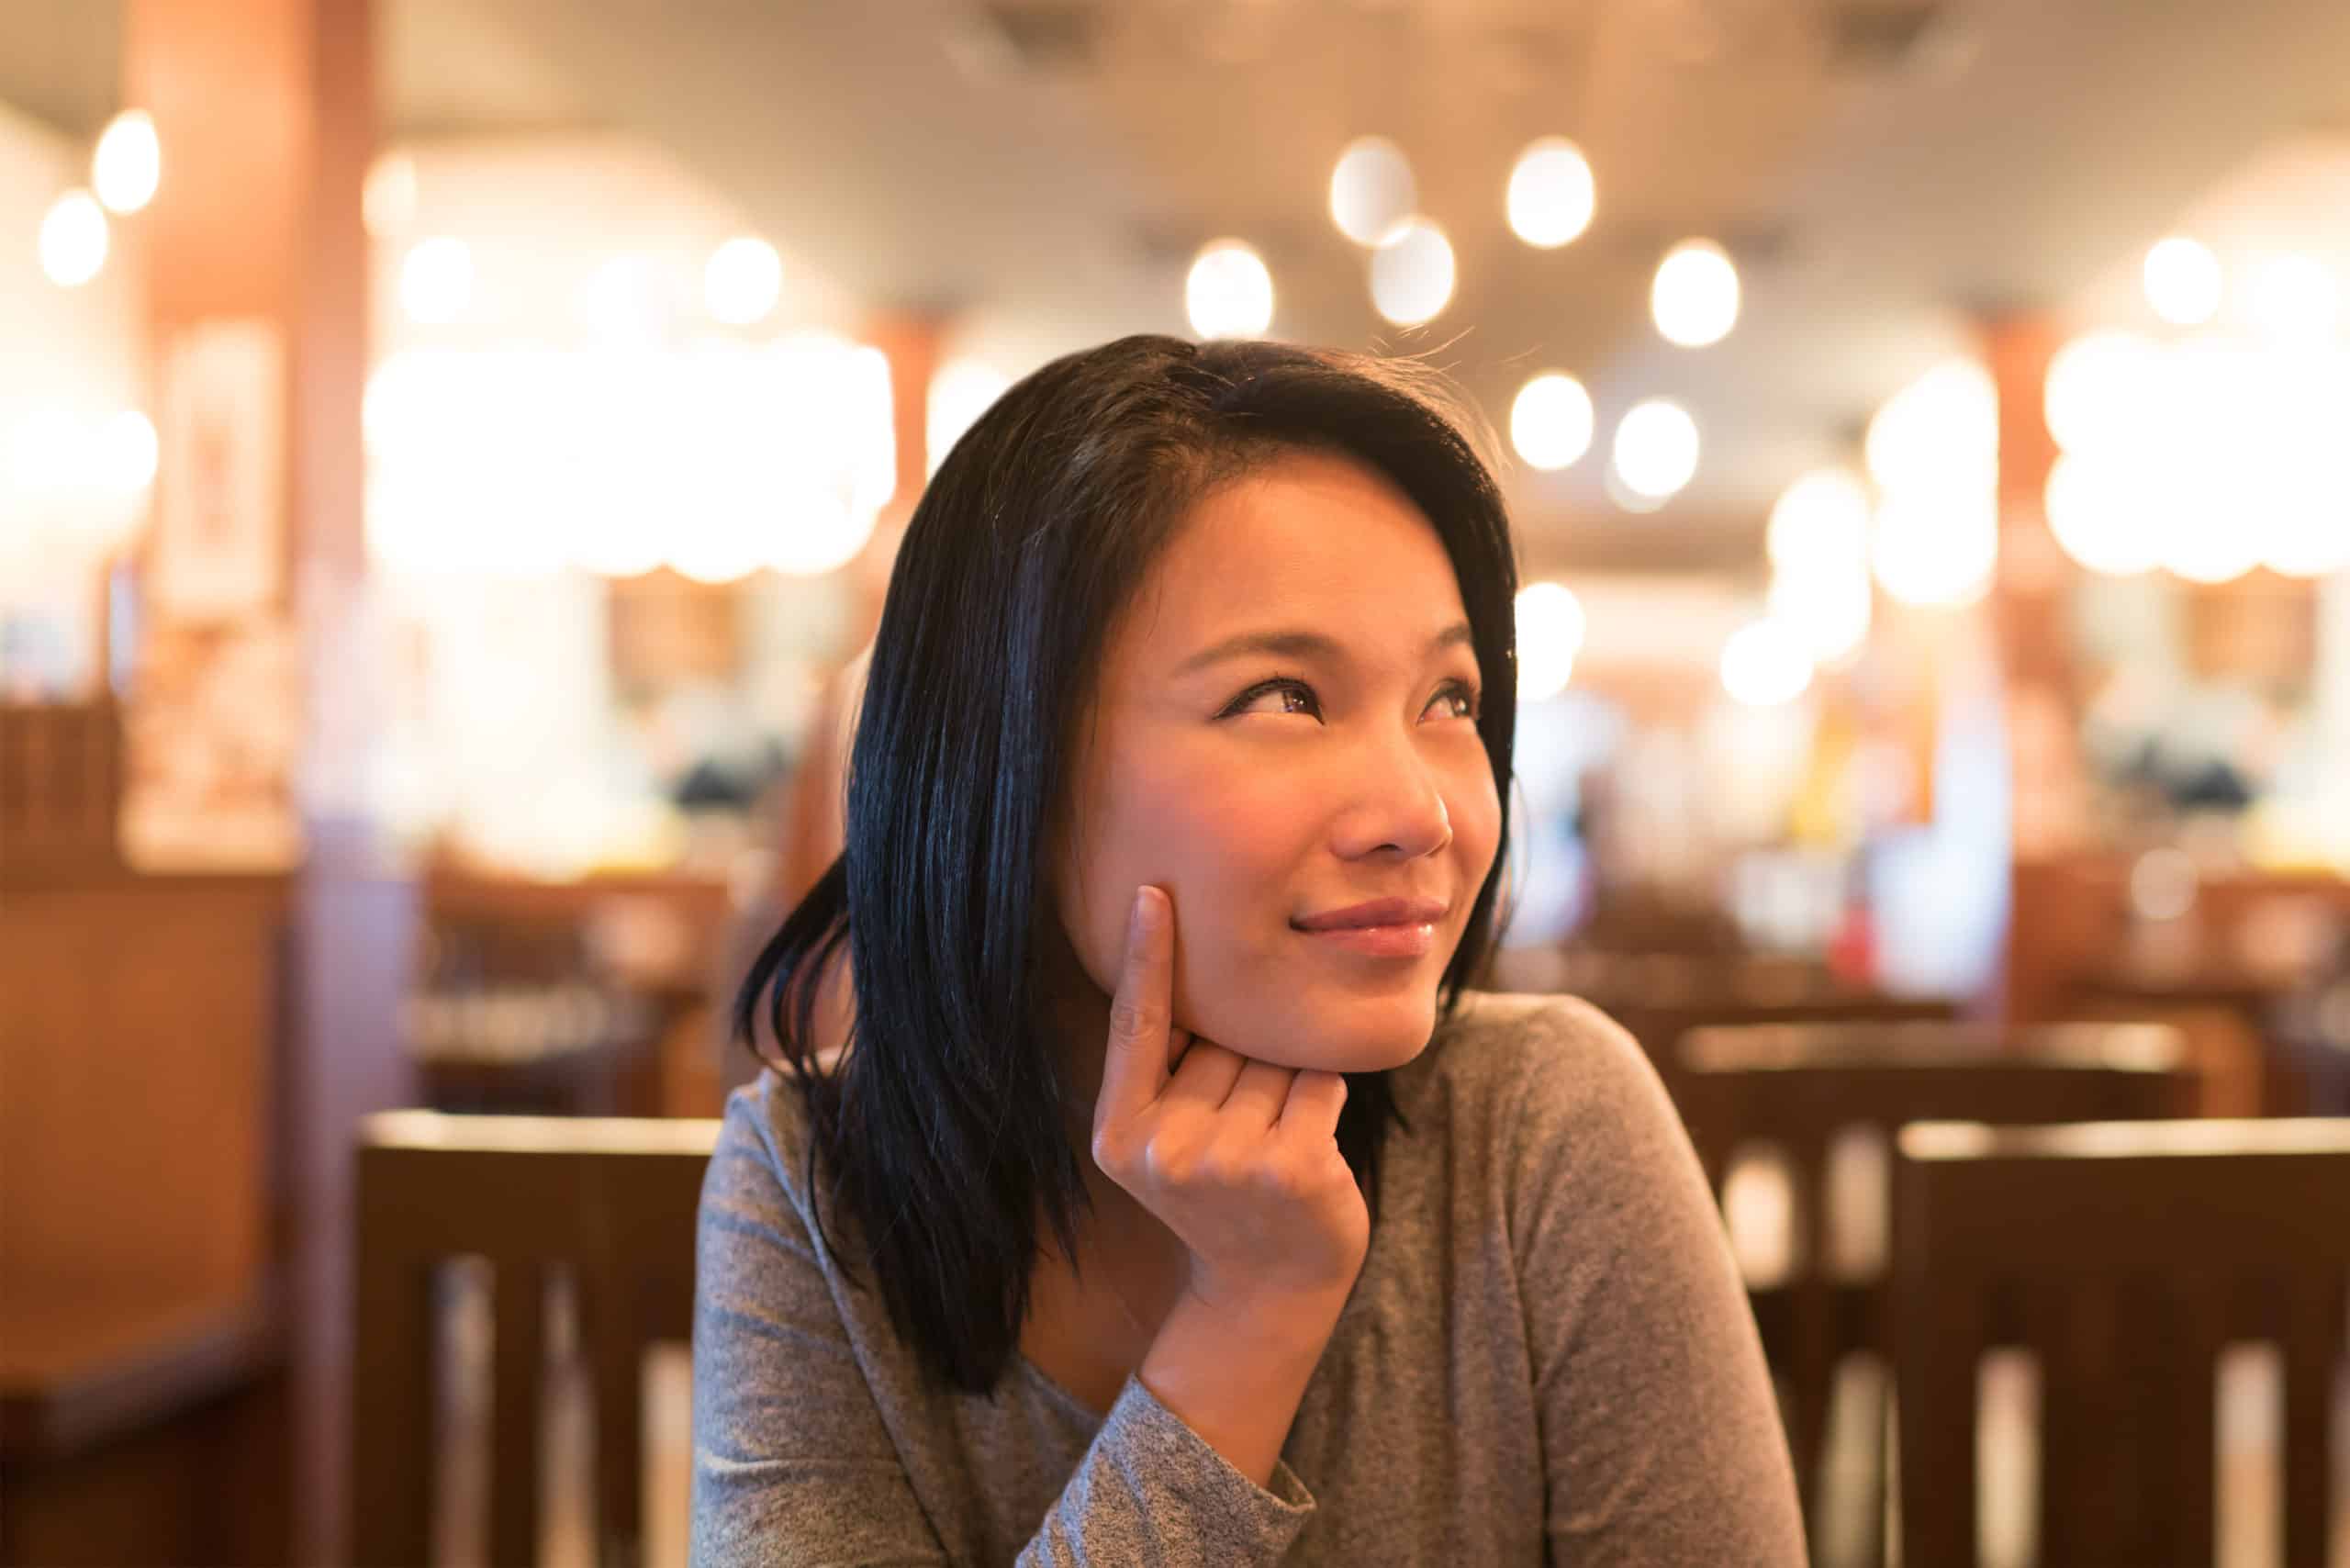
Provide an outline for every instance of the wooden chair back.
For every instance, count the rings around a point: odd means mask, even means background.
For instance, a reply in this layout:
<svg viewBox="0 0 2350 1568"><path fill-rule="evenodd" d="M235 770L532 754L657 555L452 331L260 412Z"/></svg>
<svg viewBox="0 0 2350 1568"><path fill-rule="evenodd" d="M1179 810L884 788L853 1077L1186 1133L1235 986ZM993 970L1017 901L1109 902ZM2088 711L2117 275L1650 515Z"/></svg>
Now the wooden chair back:
<svg viewBox="0 0 2350 1568"><path fill-rule="evenodd" d="M690 1342L696 1223L701 1181L720 1126L716 1121L462 1116L397 1110L365 1119L357 1156L357 1260L352 1377L352 1561L364 1568L428 1562L434 1507L435 1275L440 1264L461 1256L486 1259L492 1275L490 1561L499 1565L535 1562L539 1540L547 1290L557 1274L569 1279L593 1395L596 1462L593 1484L599 1563L642 1562L643 1356L654 1343Z"/></svg>
<svg viewBox="0 0 2350 1568"><path fill-rule="evenodd" d="M1817 1477L1839 1363L1855 1350L1890 1353L1884 1278L1839 1278L1831 1270L1830 1163L1836 1141L1854 1127L1889 1134L1908 1121L1960 1118L2001 1125L2178 1115L2190 1102L2193 1086L2176 1032L2158 1025L2066 1025L2005 1032L1966 1023L1760 1025L1697 1029L1681 1041L1678 1077L1679 1105L1715 1192L1722 1195L1732 1158L1741 1147L1762 1143L1783 1151L1790 1176L1790 1275L1750 1288L1757 1321L1773 1370L1785 1383L1790 1442L1808 1504L1816 1506Z"/></svg>
<svg viewBox="0 0 2350 1568"><path fill-rule="evenodd" d="M1896 1144L1893 1286L1902 1542L1907 1568L1976 1564L1978 1359L1993 1346L2027 1346L2040 1361L2039 1561L2087 1564L2206 1564L2215 1560L2215 1366L2222 1346L2248 1339L2273 1341L2281 1351L2284 1394L2282 1561L2296 1565L2327 1561L2329 1412L2344 1353L2345 1281L2350 1281L2350 1121L2306 1120L2116 1123L2032 1128L1930 1122L1904 1128Z"/></svg>
<svg viewBox="0 0 2350 1568"><path fill-rule="evenodd" d="M1847 987L1808 967L1782 960L1756 960L1733 963L1714 973L1669 980L1669 970L1636 983L1606 1007L1641 1044L1678 1103L1681 1092L1681 1043L1690 1033L1706 1028L1844 1025L1873 1030L1897 1025L1954 1025L1960 1021L1956 1001L1946 997L1925 997Z"/></svg>

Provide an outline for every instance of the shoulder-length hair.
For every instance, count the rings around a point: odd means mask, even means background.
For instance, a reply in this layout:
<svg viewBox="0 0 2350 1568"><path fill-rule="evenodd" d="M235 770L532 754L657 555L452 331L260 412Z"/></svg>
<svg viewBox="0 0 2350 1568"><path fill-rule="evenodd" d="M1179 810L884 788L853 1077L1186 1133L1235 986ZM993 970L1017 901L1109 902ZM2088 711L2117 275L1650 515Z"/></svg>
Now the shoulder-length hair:
<svg viewBox="0 0 2350 1568"><path fill-rule="evenodd" d="M763 1017L810 1112L809 1191L823 1186L856 1231L896 1327L936 1382L972 1394L993 1390L1015 1352L1044 1224L1070 1259L1086 1190L1062 1109L1062 1072L1039 1025L1039 963L1049 907L1047 837L1087 712L1106 633L1187 510L1211 488L1290 450L1331 452L1368 465L1414 501L1442 538L1471 625L1483 689L1479 730L1504 808L1498 852L1439 984L1440 1020L1488 956L1505 861L1516 701L1514 618L1516 571L1505 507L1471 420L1424 364L1271 342L1192 342L1136 335L1052 362L1009 390L956 444L913 512L884 599L848 769L844 850L765 946L736 1000L733 1025L752 1049ZM1383 1073L1351 1074L1337 1141L1375 1210L1380 1151L1396 1106ZM830 1066L815 1059L818 982L845 946L854 976L852 1046ZM837 1258L850 1258L819 1214L819 1226Z"/></svg>

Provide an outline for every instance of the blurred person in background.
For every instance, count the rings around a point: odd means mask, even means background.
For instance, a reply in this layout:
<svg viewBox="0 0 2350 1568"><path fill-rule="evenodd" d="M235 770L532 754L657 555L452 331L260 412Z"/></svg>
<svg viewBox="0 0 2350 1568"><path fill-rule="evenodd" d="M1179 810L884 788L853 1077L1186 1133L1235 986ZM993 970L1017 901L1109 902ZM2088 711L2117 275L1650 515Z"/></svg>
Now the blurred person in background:
<svg viewBox="0 0 2350 1568"><path fill-rule="evenodd" d="M1468 992L1495 935L1516 711L1514 551L1502 499L1454 402L1423 366L1285 345L1135 337L1052 363L1005 395L949 455L912 518L872 648L849 768L844 845L753 965L736 1011L746 1043L770 1031L778 1059L733 1097L703 1192L694 1352L695 1562L1800 1562L1804 1546L1787 1453L1746 1299L1691 1148L1643 1055L1619 1027L1577 1001ZM823 988L854 958L845 1050Z"/></svg>

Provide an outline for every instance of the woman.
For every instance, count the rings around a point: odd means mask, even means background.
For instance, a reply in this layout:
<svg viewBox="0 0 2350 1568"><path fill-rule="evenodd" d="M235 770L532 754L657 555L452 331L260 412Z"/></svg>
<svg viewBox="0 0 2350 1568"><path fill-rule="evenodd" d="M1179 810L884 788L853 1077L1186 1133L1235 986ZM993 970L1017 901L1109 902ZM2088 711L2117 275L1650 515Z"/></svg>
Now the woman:
<svg viewBox="0 0 2350 1568"><path fill-rule="evenodd" d="M1800 1562L1791 1473L1750 1315L1695 1159L1651 1069L1623 1032L1578 1002L1466 993L1493 936L1513 736L1515 570L1503 501L1459 420L1417 366L1281 345L1132 338L1053 363L1013 389L957 444L913 517L886 599L850 762L845 850L760 956L738 1011L771 1023L787 1061L733 1097L704 1189L695 1342L694 1560L708 1563ZM837 1061L816 1056L821 977L853 958L854 1036Z"/></svg>

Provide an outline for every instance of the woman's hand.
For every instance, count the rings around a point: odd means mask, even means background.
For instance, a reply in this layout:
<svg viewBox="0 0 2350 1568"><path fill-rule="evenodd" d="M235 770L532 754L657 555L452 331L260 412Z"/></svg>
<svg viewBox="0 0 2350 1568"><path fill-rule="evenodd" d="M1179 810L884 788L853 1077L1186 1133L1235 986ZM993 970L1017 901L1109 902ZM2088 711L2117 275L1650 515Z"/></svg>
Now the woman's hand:
<svg viewBox="0 0 2350 1568"><path fill-rule="evenodd" d="M1339 1073L1289 1069L1256 1061L1172 1027L1171 1004L1174 937L1171 904L1162 890L1147 886L1136 892L1113 1006L1091 1147L1098 1166L1171 1230L1191 1254L1187 1294L1226 1315L1294 1315L1327 1332L1364 1262L1370 1226L1365 1201L1334 1138L1347 1083Z"/></svg>

